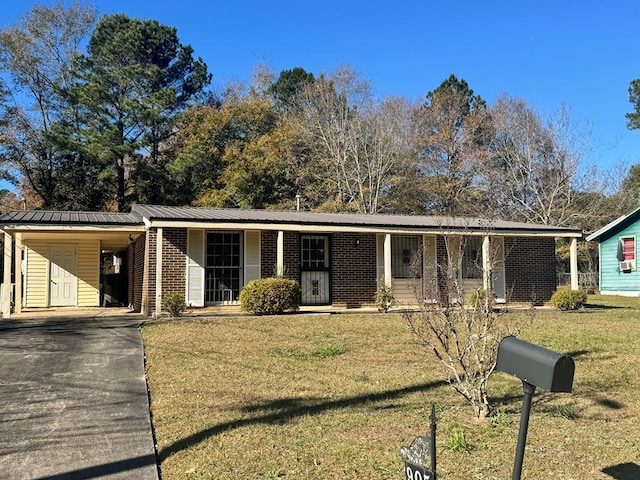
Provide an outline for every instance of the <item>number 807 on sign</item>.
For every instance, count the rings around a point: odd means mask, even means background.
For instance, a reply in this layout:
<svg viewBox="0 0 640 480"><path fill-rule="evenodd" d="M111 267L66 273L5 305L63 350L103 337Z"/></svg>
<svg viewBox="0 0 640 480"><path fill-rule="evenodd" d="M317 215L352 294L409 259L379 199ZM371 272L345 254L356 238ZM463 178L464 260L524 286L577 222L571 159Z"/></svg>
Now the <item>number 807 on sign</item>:
<svg viewBox="0 0 640 480"><path fill-rule="evenodd" d="M405 468L406 480L434 480L434 476L432 472L428 470L423 467L412 464L413 463L405 462Z"/></svg>

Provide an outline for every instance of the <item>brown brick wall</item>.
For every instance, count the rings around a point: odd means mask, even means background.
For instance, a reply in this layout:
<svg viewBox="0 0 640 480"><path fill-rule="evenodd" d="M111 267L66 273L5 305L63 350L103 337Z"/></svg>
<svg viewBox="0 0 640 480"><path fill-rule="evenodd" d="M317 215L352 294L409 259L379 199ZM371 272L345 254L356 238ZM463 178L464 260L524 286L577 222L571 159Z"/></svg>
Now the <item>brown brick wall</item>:
<svg viewBox="0 0 640 480"><path fill-rule="evenodd" d="M510 237L505 239L505 263L507 296L511 301L524 302L533 301L538 304L549 300L556 288L556 272L555 239L543 237L532 238Z"/></svg>
<svg viewBox="0 0 640 480"><path fill-rule="evenodd" d="M162 269L162 293L172 292L185 293L186 277L186 259L187 231L184 227L179 229L163 228L163 241L162 246L163 250ZM152 228L146 233L145 250L144 255L146 267L142 285L141 306L141 312L149 315L155 311L156 254L157 230Z"/></svg>
<svg viewBox="0 0 640 480"><path fill-rule="evenodd" d="M300 251L301 247L300 234L297 232L284 232L284 253L285 275L288 278L300 280Z"/></svg>
<svg viewBox="0 0 640 480"><path fill-rule="evenodd" d="M185 294L186 286L186 266L187 244L187 228L164 228L162 250L163 254L162 273L162 293L178 293Z"/></svg>
<svg viewBox="0 0 640 480"><path fill-rule="evenodd" d="M155 229L147 230L144 241L144 274L142 283L141 302L141 312L146 315L150 315L154 312L155 306L155 289L156 249L157 233Z"/></svg>
<svg viewBox="0 0 640 480"><path fill-rule="evenodd" d="M364 306L370 306L375 304L375 295L377 287L376 240L376 234L340 233L332 234L331 243L332 277L332 305L339 307L353 308Z"/></svg>
<svg viewBox="0 0 640 480"><path fill-rule="evenodd" d="M277 258L277 231L261 231L261 278L267 278L273 276L275 270Z"/></svg>
<svg viewBox="0 0 640 480"><path fill-rule="evenodd" d="M375 301L376 283L376 234L336 233L331 235L332 293L332 304L341 307L353 307L373 305ZM556 288L555 240L551 238L531 238L511 237L505 239L505 262L507 295L510 301L535 301L539 303L549 300ZM136 311L146 311L147 315L155 311L155 275L156 231L151 229L147 234L139 237L128 254L134 256L129 268L130 282L129 298ZM187 234L187 229L165 229L163 231L163 292L185 292ZM287 277L299 280L300 272L300 234L296 232L284 232L285 266ZM263 231L261 235L261 277L271 277L275 272L277 240L277 231ZM440 289L446 289L442 267L446 266L446 253L443 237L437 237L437 249Z"/></svg>

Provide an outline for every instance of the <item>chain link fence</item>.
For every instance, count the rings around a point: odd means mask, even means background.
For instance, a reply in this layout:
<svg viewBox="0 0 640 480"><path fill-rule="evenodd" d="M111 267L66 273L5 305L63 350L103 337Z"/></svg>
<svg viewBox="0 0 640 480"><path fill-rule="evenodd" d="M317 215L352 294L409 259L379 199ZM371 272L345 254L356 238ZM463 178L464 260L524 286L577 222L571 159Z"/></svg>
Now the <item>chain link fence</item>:
<svg viewBox="0 0 640 480"><path fill-rule="evenodd" d="M592 291L594 292L598 290L599 286L599 276L597 272L578 272L578 281L580 289L588 292ZM558 273L557 276L558 287L565 287L569 288L571 285L571 273Z"/></svg>

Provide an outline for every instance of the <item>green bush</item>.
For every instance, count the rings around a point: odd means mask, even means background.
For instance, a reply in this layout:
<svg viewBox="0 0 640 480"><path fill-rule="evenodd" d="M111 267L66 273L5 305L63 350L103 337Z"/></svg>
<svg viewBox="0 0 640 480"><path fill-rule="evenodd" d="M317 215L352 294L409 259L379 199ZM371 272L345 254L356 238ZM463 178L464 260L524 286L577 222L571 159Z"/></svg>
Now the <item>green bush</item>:
<svg viewBox="0 0 640 480"><path fill-rule="evenodd" d="M382 312L387 313L393 305L395 301L391 288L386 283L384 276L379 279L378 285L379 286L375 296L375 300L378 311Z"/></svg>
<svg viewBox="0 0 640 480"><path fill-rule="evenodd" d="M550 301L551 305L562 310L577 310L583 307L587 300L587 295L585 292L578 290L557 290L552 296Z"/></svg>
<svg viewBox="0 0 640 480"><path fill-rule="evenodd" d="M280 278L265 278L250 281L243 289L240 294L239 298L241 305L241 309L256 315L272 315L292 311L297 311L301 301L301 289L299 283L295 280Z"/></svg>
<svg viewBox="0 0 640 480"><path fill-rule="evenodd" d="M173 292L163 295L162 302L162 310L167 311L173 317L180 317L186 309L185 296L182 294Z"/></svg>
<svg viewBox="0 0 640 480"><path fill-rule="evenodd" d="M470 306L474 307L479 304L479 305L484 306L487 301L487 292L484 288L479 290L475 291L469 296L468 303ZM494 291L490 289L489 293L490 295L488 304L491 306L496 302L496 295Z"/></svg>

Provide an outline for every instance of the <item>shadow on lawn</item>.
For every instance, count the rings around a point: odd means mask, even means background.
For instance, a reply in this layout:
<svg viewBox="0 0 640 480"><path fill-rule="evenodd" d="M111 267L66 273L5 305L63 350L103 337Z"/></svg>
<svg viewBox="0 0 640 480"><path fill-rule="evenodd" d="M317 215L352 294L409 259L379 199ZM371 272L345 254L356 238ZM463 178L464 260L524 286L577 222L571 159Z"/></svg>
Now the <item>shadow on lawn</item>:
<svg viewBox="0 0 640 480"><path fill-rule="evenodd" d="M640 466L635 463L630 462L626 463L604 468L602 472L616 480L636 480L640 478Z"/></svg>
<svg viewBox="0 0 640 480"><path fill-rule="evenodd" d="M335 400L316 403L302 402L298 399L282 399L255 407L252 409L276 408L278 411L259 416L222 423L203 430L187 437L177 441L157 453L160 463L172 455L199 443L210 437L247 425L258 424L286 423L294 418L301 416L318 414L326 411L340 409L366 403L379 402L396 398L412 393L430 390L448 384L448 382L441 380L398 389Z"/></svg>

